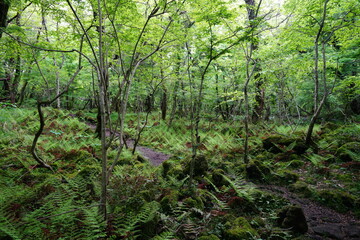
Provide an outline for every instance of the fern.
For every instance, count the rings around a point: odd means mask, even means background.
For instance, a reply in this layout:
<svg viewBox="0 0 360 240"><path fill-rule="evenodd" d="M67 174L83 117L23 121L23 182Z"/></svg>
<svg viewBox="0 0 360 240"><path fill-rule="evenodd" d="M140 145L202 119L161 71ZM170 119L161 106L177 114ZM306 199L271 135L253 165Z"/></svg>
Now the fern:
<svg viewBox="0 0 360 240"><path fill-rule="evenodd" d="M138 232L139 234L139 230L137 229L142 223L146 223L154 219L157 213L160 208L160 204L157 202L153 201L145 204L141 207L140 211L136 214L133 212L129 212L127 216L125 217L120 216L120 218L116 219L118 231L117 229L116 233L124 237L135 239L139 237Z"/></svg>
<svg viewBox="0 0 360 240"><path fill-rule="evenodd" d="M6 239L6 237L9 237L13 239L21 239L21 235L18 230L14 225L15 224L11 223L8 219L8 216L6 216L6 212L2 207L0 210L0 239Z"/></svg>
<svg viewBox="0 0 360 240"><path fill-rule="evenodd" d="M234 189L238 196L239 197L244 198L252 202L254 201L253 197L250 195L254 192L255 188L249 184L247 184L239 179L238 182L236 182L232 180L225 175L222 174L223 178L227 181L229 182L230 186Z"/></svg>
<svg viewBox="0 0 360 240"><path fill-rule="evenodd" d="M151 240L173 240L175 237L173 233L168 231L164 232L162 232L162 233L150 239Z"/></svg>

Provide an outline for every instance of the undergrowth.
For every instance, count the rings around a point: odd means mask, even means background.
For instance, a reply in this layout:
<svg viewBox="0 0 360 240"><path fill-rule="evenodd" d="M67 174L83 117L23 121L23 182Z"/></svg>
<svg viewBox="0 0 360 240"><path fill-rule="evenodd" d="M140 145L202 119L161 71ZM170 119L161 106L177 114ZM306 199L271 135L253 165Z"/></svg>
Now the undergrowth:
<svg viewBox="0 0 360 240"><path fill-rule="evenodd" d="M54 167L55 172L39 168L29 152L32 141L39 124L36 111L29 109L9 108L0 110L0 239L150 239L154 240L169 239L196 239L201 237L214 236L220 239L228 239L229 233L239 231L234 222L242 223L247 232L247 239L292 239L295 234L277 227L277 209L289 204L287 200L259 190L251 181L261 181L248 176L260 176L269 183L285 185L294 184L297 179L311 185L326 175L327 181L340 181L349 188L353 199L360 195L352 170L348 170L342 159L355 158L349 164L357 161L356 144L348 145L349 140L359 142L358 127L349 125L327 132L318 125L315 130L316 147L310 148L300 154L295 152L297 142L302 141L306 128L298 126L295 130L290 127L270 125L266 127L251 126L250 139L250 164L243 164L244 131L240 123L229 124L222 122L201 121L199 155L204 156L206 163L197 165L195 180L190 184L188 174L189 161L191 157L191 125L186 119L176 119L171 126L152 114L140 140L140 145L147 146L172 155L171 159L156 168L148 162L141 162L126 148L110 178L108 189L108 222L104 222L98 211L100 195L100 142L86 122L97 117L95 113L71 114L67 111L44 108L46 120L44 131L37 145L38 153L46 162ZM263 142L272 135L290 142L286 146L284 141L274 145L279 149L264 150ZM323 186L310 186L312 197L327 205L325 197L332 195L325 192L316 193L317 189L323 190ZM136 132L136 115L130 115L126 122L125 131L132 137ZM108 154L110 164L117 154L115 144L110 146ZM256 172L250 172L251 163ZM294 172L301 174L300 179Z"/></svg>

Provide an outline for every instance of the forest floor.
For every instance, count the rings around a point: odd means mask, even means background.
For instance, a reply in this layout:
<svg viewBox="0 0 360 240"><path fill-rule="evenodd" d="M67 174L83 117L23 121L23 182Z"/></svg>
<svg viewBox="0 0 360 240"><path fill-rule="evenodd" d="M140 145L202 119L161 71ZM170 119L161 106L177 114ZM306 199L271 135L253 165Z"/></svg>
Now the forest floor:
<svg viewBox="0 0 360 240"><path fill-rule="evenodd" d="M282 197L290 201L291 204L299 205L303 210L308 226L308 231L306 235L313 239L317 240L334 239L341 240L356 239L360 239L360 221L354 215L350 214L344 214L337 212L314 201L309 199L299 197L284 187L273 185L258 185L259 188L281 196Z"/></svg>
<svg viewBox="0 0 360 240"><path fill-rule="evenodd" d="M304 213L308 226L308 230L306 234L309 238L317 240L333 239L342 240L351 240L360 239L360 220L356 218L353 214L344 214L337 212L332 209L322 205L313 200L302 198L291 192L285 186L257 184L258 188L280 196L283 198L288 200L291 204L300 206ZM150 148L138 145L136 149L139 154L153 165L157 167L172 156ZM130 149L134 147L134 139L127 139L127 145ZM86 124L95 131L96 125L89 123ZM106 129L107 136L109 137L111 133L109 129ZM115 135L119 135L117 132Z"/></svg>
<svg viewBox="0 0 360 240"><path fill-rule="evenodd" d="M129 140L111 177L108 188L109 219L105 227L97 210L99 198L101 168L98 157L101 153L100 142L94 135L96 113L72 113L49 108L44 109L46 120L45 127L37 145L37 152L47 163L53 166L54 172L37 166L29 151L34 135L38 128L37 114L34 109L5 108L0 110L0 192L0 239L138 239L231 240L236 239L303 240L308 239L323 240L334 239L353 240L360 239L360 127L357 123L317 125L314 134L315 145L308 147L303 145L303 138L306 127L269 125L268 127L251 126L249 163L243 163L243 128L219 120L203 121L200 125L201 143L195 163L193 183L188 180L191 157L191 125L187 119L178 119L170 126L156 115L150 116L135 155L130 152L134 141ZM129 139L135 140L137 115L133 113L126 122L125 131ZM117 155L117 142L109 146L108 157L110 164Z"/></svg>
<svg viewBox="0 0 360 240"><path fill-rule="evenodd" d="M142 157L149 161L152 165L157 166L158 166L171 157L171 155L170 154L166 154L155 150L154 149L138 145L136 148L136 150L141 156ZM135 140L133 139L127 139L126 142L126 146L131 149L135 146L134 145ZM86 122L86 123L90 128L94 130L96 129L96 125L92 123L88 122ZM112 134L110 129L106 128L106 135L108 138ZM114 133L117 136L121 135L117 132Z"/></svg>

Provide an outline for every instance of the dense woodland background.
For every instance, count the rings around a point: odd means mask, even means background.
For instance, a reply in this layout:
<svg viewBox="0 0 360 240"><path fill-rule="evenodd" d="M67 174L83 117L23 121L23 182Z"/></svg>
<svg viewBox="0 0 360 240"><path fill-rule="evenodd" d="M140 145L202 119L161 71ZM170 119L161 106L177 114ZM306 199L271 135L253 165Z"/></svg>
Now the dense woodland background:
<svg viewBox="0 0 360 240"><path fill-rule="evenodd" d="M0 239L294 239L305 239L320 236L332 239L360 239L359 214L360 122L360 4L358 0L152 0L143 1L122 0L0 0L0 120L1 128L0 171ZM311 220L310 204L320 204L331 207ZM321 217L339 216L335 223L342 228L332 233L333 225ZM294 221L286 218L286 211L292 211L294 202L298 204ZM325 227L319 230L320 221L326 222ZM299 219L304 219L301 226L295 226ZM304 202L298 196L309 199ZM345 230L351 225L353 230Z"/></svg>

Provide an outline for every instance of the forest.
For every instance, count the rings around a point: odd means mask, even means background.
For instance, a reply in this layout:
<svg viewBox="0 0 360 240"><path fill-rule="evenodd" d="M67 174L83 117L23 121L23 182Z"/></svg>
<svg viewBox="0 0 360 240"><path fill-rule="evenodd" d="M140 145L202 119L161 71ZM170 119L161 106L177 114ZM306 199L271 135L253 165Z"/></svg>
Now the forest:
<svg viewBox="0 0 360 240"><path fill-rule="evenodd" d="M47 239L234 240L259 239L282 240L292 239L303 240L360 240L360 0L0 0L0 239Z"/></svg>

